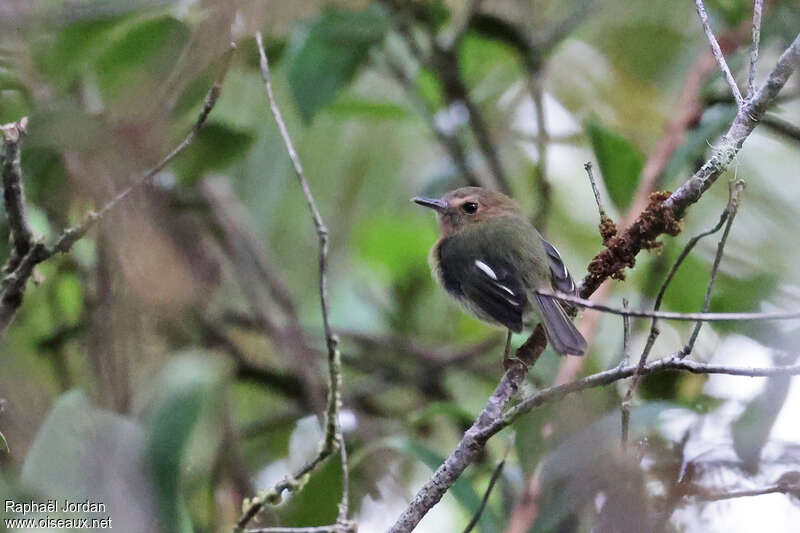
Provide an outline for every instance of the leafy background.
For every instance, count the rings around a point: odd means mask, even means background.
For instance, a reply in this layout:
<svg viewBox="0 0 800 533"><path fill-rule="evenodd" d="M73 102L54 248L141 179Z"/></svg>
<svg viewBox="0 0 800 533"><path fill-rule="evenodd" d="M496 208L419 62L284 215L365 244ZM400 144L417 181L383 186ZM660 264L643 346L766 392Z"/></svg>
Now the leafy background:
<svg viewBox="0 0 800 533"><path fill-rule="evenodd" d="M193 146L157 178L155 186L128 201L70 254L43 264L19 314L0 345L0 490L6 498L95 498L105 502L122 531L230 531L244 498L276 481L315 452L324 376L313 227L264 95L253 31L264 31L280 104L331 235L331 308L345 357L345 430L351 454L352 510L363 531L382 531L452 447L502 375L500 333L461 313L432 282L426 259L437 232L434 219L408 202L416 194L437 194L463 184L460 172L437 141L430 123L446 129L466 147L467 161L476 175L489 180L491 173L457 107L449 106L439 71L414 61L384 5L370 2L105 2L32 1L0 3L0 122L31 118L22 156L30 223L46 241L155 162L186 134L219 67L232 25L239 45L219 102ZM594 200L582 166L595 161L607 210L616 221L631 204L643 165L670 120L688 68L707 47L691 2L485 1L482 9L507 23L500 35L470 29L456 49L457 68L486 123L515 195L531 215L542 210L536 119L523 59L506 30L513 27L534 40L581 11L577 24L548 50L540 66L549 143L546 168L553 200L541 230L557 245L577 278L600 246ZM683 465L702 459L717 485L769 482L797 455L799 394L788 378L754 379L666 374L644 380L634 415L634 433L642 460L644 497L658 499ZM587 530L596 518L596 494L614 490L614 477L597 466L616 452L622 386L583 393L520 420L507 466L478 527L483 532L501 531L527 477L540 468L544 482L542 511L533 531ZM798 252L791 244L800 218L799 140L762 127L754 133L727 175L747 180L747 192L731 236L710 309L718 312L800 307ZM712 504L687 503L673 515L669 528L686 531L790 531L800 516L788 495ZM726 202L725 178L692 210L679 237L667 240L661 253L642 254L625 282L615 284L612 300L646 306L686 239L714 224ZM772 348L791 348L797 326L733 324L703 328L695 354L701 360L756 366L775 363ZM702 88L703 114L672 156L662 176L663 188L673 188L700 163L735 113L720 76L713 76ZM264 515L265 524L318 525L335 520L342 467L332 460L294 497ZM508 441L504 433L422 524L420 531L454 531L467 524ZM291 345L245 323L256 298L278 317L280 312L259 276L252 253L262 258L291 296L312 351L300 358ZM715 238L703 240L666 293L666 310L699 310L715 247ZM769 2L763 29L762 66L771 65L800 24L796 2ZM616 317L603 316L591 344L585 372L613 366L621 356L622 325ZM718 32L747 25L751 4L740 1L708 2ZM420 2L444 40L466 11L466 2ZM686 340L691 324L665 324L653 354L670 354ZM560 361L549 351L532 371L530 387L552 382ZM231 236L208 207L214 197L235 215L240 231ZM797 122L800 106L791 98L775 108L774 115ZM746 45L729 59L737 74L746 71ZM407 71L411 93L392 76L391 61ZM646 323L635 323L632 353L643 345ZM472 352L452 366L434 360ZM798 94L797 75L785 91ZM247 364L267 371L247 374Z"/></svg>

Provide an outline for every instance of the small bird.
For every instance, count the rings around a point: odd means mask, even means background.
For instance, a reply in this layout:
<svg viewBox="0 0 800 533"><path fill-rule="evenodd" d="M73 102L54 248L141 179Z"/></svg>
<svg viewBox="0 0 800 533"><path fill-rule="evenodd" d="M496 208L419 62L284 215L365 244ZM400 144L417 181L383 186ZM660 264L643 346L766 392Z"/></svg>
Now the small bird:
<svg viewBox="0 0 800 533"><path fill-rule="evenodd" d="M439 198L414 197L415 203L435 210L442 235L431 250L430 263L435 276L447 292L454 297L472 314L483 321L507 328L506 359L512 332L520 333L524 327L533 327L538 320L543 324L550 344L558 354L585 355L587 342L573 324L558 301L536 291L556 291L570 295L576 294L576 287L556 248L546 241L526 218L515 201L504 194L478 187L464 187L452 191Z"/></svg>

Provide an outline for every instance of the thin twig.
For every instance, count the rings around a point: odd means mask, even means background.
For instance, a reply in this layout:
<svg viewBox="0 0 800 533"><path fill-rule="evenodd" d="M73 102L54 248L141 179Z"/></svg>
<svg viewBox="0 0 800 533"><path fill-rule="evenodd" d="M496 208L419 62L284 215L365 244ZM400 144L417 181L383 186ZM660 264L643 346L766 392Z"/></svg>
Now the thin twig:
<svg viewBox="0 0 800 533"><path fill-rule="evenodd" d="M276 503L280 501L283 491L296 491L304 484L304 479L329 458L337 448L344 445L339 422L339 411L341 403L341 357L338 347L338 340L330 327L327 281L328 230L324 223L307 181L300 161L279 108L273 91L268 60L265 52L261 33L257 31L256 36L260 59L260 67L270 108L295 171L298 181L311 213L319 243L318 267L319 277L320 304L328 357L328 398L325 417L325 433L317 455L293 475L287 477L272 488L259 494L247 503L245 511L236 524L236 531L241 531L260 511L266 503ZM343 486L348 486L348 471L343 468ZM343 500L338 509L347 511L347 502ZM339 522L344 523L347 519L340 516ZM346 466L346 455L343 455L343 466ZM348 497L347 491L343 491L343 497Z"/></svg>
<svg viewBox="0 0 800 533"><path fill-rule="evenodd" d="M774 485L753 489L743 489L715 492L698 492L686 495L687 497L698 501L711 502L746 497L751 497L777 493L796 495L800 494L800 486L796 486L779 483Z"/></svg>
<svg viewBox="0 0 800 533"><path fill-rule="evenodd" d="M339 446L341 466L343 474L342 477L342 494L339 505L339 511L337 519L337 524L340 525L348 524L350 484L349 479L349 467L348 456L343 434L340 432L339 436L340 440Z"/></svg>
<svg viewBox="0 0 800 533"><path fill-rule="evenodd" d="M727 207L728 215L723 234L718 244L717 249L709 279L702 308L703 313L707 312L709 308L714 283L721 261L732 224L737 213L740 202L740 196L745 186L744 181L738 180L730 183L730 199ZM682 357L688 356L692 351L703 323L699 320L694 327L689 340L682 351Z"/></svg>
<svg viewBox="0 0 800 533"><path fill-rule="evenodd" d="M509 440L502 458L493 471L488 486L478 507L470 521L463 531L463 533L470 533L478 523L487 503L493 489L503 470L508 456L513 444L513 437L508 439Z"/></svg>
<svg viewBox="0 0 800 533"><path fill-rule="evenodd" d="M25 211L26 207L23 178L20 157L22 141L27 132L28 117L24 117L17 122L7 124L0 127L3 138L3 151L0 155L0 164L2 171L3 203L8 221L12 248L12 252L1 272L7 273L12 272L27 253L33 243L33 235L28 223Z"/></svg>
<svg viewBox="0 0 800 533"><path fill-rule="evenodd" d="M602 219L606 214L602 202L600 195L599 189L595 178L593 172L593 166L591 162L587 162L584 164L584 168L588 176L600 215Z"/></svg>
<svg viewBox="0 0 800 533"><path fill-rule="evenodd" d="M745 104L738 86L730 70L711 27L705 7L702 0L695 0L696 7L714 56L721 71L722 71L731 90L738 107L741 109Z"/></svg>
<svg viewBox="0 0 800 533"><path fill-rule="evenodd" d="M632 376L637 369L637 365L630 365L622 368L616 368L597 373L565 384L547 388L528 395L492 424L481 431L476 437L486 440L531 410L545 403L556 401L569 394L587 389L604 386ZM677 353L646 364L641 375L649 375L667 371L684 371L700 375L717 374L753 377L768 377L781 375L800 376L800 364L771 367L745 367L707 364L680 358Z"/></svg>
<svg viewBox="0 0 800 533"><path fill-rule="evenodd" d="M539 290L537 294L554 298L564 302L570 303L582 308L623 316L628 316L642 318L655 318L679 321L696 321L709 322L791 320L800 319L800 311L780 312L703 313L684 313L664 311L648 311L617 308L593 302L579 297Z"/></svg>
<svg viewBox="0 0 800 533"><path fill-rule="evenodd" d="M600 221L598 228L604 245L608 246L612 239L617 233L617 229L616 225L613 221L607 214L603 206L599 190L593 171L593 166L591 162L585 162L584 167L587 174L594 194L600 217Z"/></svg>
<svg viewBox="0 0 800 533"><path fill-rule="evenodd" d="M748 81L747 98L748 100L754 96L755 92L755 80L759 53L760 35L762 12L762 8L763 0L754 0L754 6L752 24L752 38L750 59Z"/></svg>
<svg viewBox="0 0 800 533"><path fill-rule="evenodd" d="M623 356L619 365L624 366L629 363L630 355L631 327L630 315L625 315L623 318ZM623 298L622 301L623 309L627 310L630 307L627 298Z"/></svg>

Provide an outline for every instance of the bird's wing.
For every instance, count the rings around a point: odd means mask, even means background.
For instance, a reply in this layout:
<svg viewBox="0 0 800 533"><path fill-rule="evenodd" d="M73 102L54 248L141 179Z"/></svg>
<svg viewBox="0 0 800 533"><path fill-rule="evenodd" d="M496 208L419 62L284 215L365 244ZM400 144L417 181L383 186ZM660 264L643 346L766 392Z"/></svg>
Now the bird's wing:
<svg viewBox="0 0 800 533"><path fill-rule="evenodd" d="M557 249L543 238L542 242L548 258L548 263L551 273L551 283L554 290L570 295L576 294L576 286L563 261Z"/></svg>
<svg viewBox="0 0 800 533"><path fill-rule="evenodd" d="M527 304L527 298L523 284L518 274L503 261L488 257L477 258L460 268L459 277L462 292L467 299L493 320L502 324L516 333L522 330L523 322L523 311Z"/></svg>

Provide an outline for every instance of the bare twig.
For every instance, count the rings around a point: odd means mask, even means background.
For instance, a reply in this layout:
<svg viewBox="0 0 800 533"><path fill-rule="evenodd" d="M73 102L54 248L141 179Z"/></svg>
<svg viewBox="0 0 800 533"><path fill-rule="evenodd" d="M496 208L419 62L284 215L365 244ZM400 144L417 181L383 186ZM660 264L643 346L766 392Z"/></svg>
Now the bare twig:
<svg viewBox="0 0 800 533"><path fill-rule="evenodd" d="M591 162L587 162L584 164L584 168L588 176L592 189L601 218L607 215L606 214L602 202L600 195L599 189L595 178L593 172L593 166Z"/></svg>
<svg viewBox="0 0 800 533"><path fill-rule="evenodd" d="M26 205L22 172L20 160L21 146L23 139L27 132L28 117L23 117L20 121L0 126L0 131L3 136L3 151L0 155L0 165L2 169L3 203L8 220L12 247L12 253L2 270L5 274L12 272L27 253L33 243L33 235L29 227L25 211Z"/></svg>
<svg viewBox="0 0 800 533"><path fill-rule="evenodd" d="M631 327L630 315L623 315L623 356L620 365L624 366L629 363L630 355ZM627 310L629 307L629 302L625 297L622 300L623 309Z"/></svg>
<svg viewBox="0 0 800 533"><path fill-rule="evenodd" d="M752 38L748 80L747 99L752 98L755 93L755 80L759 53L760 35L762 12L762 8L763 0L754 0L754 6L752 24Z"/></svg>
<svg viewBox="0 0 800 533"><path fill-rule="evenodd" d="M350 492L349 473L349 466L347 450L343 435L340 430L339 438L340 438L339 446L341 466L343 474L342 479L342 494L339 505L339 510L337 518L337 525L341 526L349 523L349 496ZM343 533L347 529L340 529L338 533Z"/></svg>
<svg viewBox="0 0 800 533"><path fill-rule="evenodd" d="M746 497L751 497L777 493L793 495L800 495L800 486L779 483L774 485L753 489L740 489L727 491L711 492L703 491L689 494L686 496L696 501L711 502Z"/></svg>
<svg viewBox="0 0 800 533"><path fill-rule="evenodd" d="M478 508L470 521L463 531L463 533L469 533L477 525L493 489L503 470L508 456L513 444L513 438L510 438L502 458L493 471L489 483Z"/></svg>
<svg viewBox="0 0 800 533"><path fill-rule="evenodd" d="M728 215L723 234L718 244L717 249L705 295L702 311L704 313L708 311L715 280L732 224L736 215L740 201L740 196L745 186L744 181L738 180L730 183L730 199L726 208ZM682 351L682 356L685 357L691 353L703 323L702 321L698 321L694 327L689 340Z"/></svg>
<svg viewBox="0 0 800 533"><path fill-rule="evenodd" d="M599 190L593 171L593 167L591 162L587 162L583 165L587 174L594 194L600 217L599 231L604 245L608 245L610 241L617 233L617 228L614 222L607 214L602 203Z"/></svg>
<svg viewBox="0 0 800 533"><path fill-rule="evenodd" d="M720 69L723 73L735 99L737 106L741 109L745 104L738 86L729 68L708 20L708 15L702 0L695 0L696 7L705 32L711 47L712 51Z"/></svg>
<svg viewBox="0 0 800 533"><path fill-rule="evenodd" d="M649 311L617 308L601 304L597 304L589 300L564 294L559 294L546 291L536 291L539 295L548 296L584 308L616 315L643 318L655 318L679 321L699 321L706 322L791 320L800 319L800 311L778 312L706 313L684 313L664 311Z"/></svg>
<svg viewBox="0 0 800 533"><path fill-rule="evenodd" d="M327 281L328 230L324 223L307 181L300 161L284 121L273 92L268 60L265 52L261 33L257 32L256 37L260 58L260 67L270 108L294 168L296 175L312 216L319 243L319 252L318 259L320 303L328 357L328 399L325 417L325 433L317 455L293 475L287 477L272 488L257 495L245 505L245 511L236 524L236 531L242 531L266 504L279 502L284 491L294 491L301 487L305 478L330 457L337 448L344 446L339 420L339 412L341 401L341 357L338 347L338 339L333 333L330 326ZM342 510L347 513L347 503L344 499L340 505L340 516L334 528L338 531L346 531L350 524L341 515ZM347 488L349 472L343 468L343 486ZM343 455L343 466L346 467L346 455ZM347 499L348 491L343 491L343 497Z"/></svg>
<svg viewBox="0 0 800 533"><path fill-rule="evenodd" d="M524 414L545 403L556 401L569 394L583 390L607 385L632 376L637 369L637 365L630 365L622 368L616 368L601 372L564 384L543 389L527 396L513 407L506 411L503 417L480 432L477 437L483 439L487 439L512 423ZM667 371L684 371L696 374L718 374L754 377L767 377L781 375L800 375L800 365L792 365L772 367L743 367L707 364L679 358L677 353L647 364L642 371L642 375L649 375Z"/></svg>

